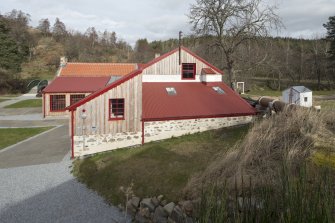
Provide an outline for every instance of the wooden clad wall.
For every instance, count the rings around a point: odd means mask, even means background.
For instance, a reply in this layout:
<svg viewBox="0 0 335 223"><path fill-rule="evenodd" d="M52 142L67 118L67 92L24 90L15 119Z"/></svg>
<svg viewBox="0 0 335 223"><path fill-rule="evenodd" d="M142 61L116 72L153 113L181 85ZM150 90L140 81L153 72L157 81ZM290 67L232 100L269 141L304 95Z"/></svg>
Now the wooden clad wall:
<svg viewBox="0 0 335 223"><path fill-rule="evenodd" d="M126 132L141 132L142 130L141 122L142 108L142 75L140 74L103 94L80 106L79 106L75 112L75 135L79 136L83 134L87 135L100 134L112 134ZM115 98L125 98L125 120L109 120L109 100ZM81 113L84 108L86 110L87 118L83 121L81 118Z"/></svg>
<svg viewBox="0 0 335 223"><path fill-rule="evenodd" d="M142 73L151 75L155 74L160 75L181 75L181 65L179 65L179 53L178 51L174 53L165 58L158 62L144 69ZM183 50L181 52L181 63L196 63L196 74L201 74L202 67L203 68L207 68L208 66L190 54Z"/></svg>

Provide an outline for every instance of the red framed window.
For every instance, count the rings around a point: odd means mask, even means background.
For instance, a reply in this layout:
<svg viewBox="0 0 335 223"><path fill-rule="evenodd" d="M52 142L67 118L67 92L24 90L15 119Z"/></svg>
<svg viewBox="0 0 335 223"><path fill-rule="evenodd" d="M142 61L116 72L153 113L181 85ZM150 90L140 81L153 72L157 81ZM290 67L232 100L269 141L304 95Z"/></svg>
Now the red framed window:
<svg viewBox="0 0 335 223"><path fill-rule="evenodd" d="M66 106L66 102L65 95L50 95L50 111L64 111Z"/></svg>
<svg viewBox="0 0 335 223"><path fill-rule="evenodd" d="M182 79L195 79L196 73L196 64L194 63L183 63L182 66Z"/></svg>
<svg viewBox="0 0 335 223"><path fill-rule="evenodd" d="M85 99L85 94L76 94L74 95L70 95L70 105L71 105L83 99L84 97Z"/></svg>
<svg viewBox="0 0 335 223"><path fill-rule="evenodd" d="M125 108L124 99L110 99L109 102L109 119L112 120L123 120L125 116Z"/></svg>

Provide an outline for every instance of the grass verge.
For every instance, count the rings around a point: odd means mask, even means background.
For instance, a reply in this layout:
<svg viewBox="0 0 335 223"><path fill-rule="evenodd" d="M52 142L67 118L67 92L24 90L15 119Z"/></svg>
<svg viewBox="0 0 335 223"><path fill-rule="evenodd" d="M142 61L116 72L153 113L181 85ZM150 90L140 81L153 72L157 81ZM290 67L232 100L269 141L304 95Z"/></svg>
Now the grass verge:
<svg viewBox="0 0 335 223"><path fill-rule="evenodd" d="M321 110L334 110L335 108L335 100L318 100L320 101L316 101L315 104L315 105L319 105L321 106Z"/></svg>
<svg viewBox="0 0 335 223"><path fill-rule="evenodd" d="M4 107L7 108L20 108L37 107L41 107L42 105L42 100L40 99L30 99L21 101L18 102Z"/></svg>
<svg viewBox="0 0 335 223"><path fill-rule="evenodd" d="M38 128L6 128L0 129L0 150L14 144L33 136L53 128L54 127L42 127Z"/></svg>
<svg viewBox="0 0 335 223"><path fill-rule="evenodd" d="M86 183L89 187L95 190L110 202L116 204L123 202L123 195L119 189L122 186L129 186L133 181L134 185L134 192L137 196L144 197L162 194L169 200L178 201L183 194L183 189L191 176L203 170L216 158L216 154L232 147L238 141L244 137L248 130L249 126L235 127L209 131L146 144L137 148L122 149L98 155L75 162L75 173L81 181Z"/></svg>

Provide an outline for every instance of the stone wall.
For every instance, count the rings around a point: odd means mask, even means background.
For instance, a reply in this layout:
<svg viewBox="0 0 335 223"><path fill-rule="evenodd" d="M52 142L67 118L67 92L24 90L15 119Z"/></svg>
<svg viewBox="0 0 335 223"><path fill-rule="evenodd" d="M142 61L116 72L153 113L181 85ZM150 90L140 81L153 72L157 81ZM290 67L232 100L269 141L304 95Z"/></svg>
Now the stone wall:
<svg viewBox="0 0 335 223"><path fill-rule="evenodd" d="M252 122L253 116L240 116L238 117L210 118L197 119L175 120L166 121L144 122L144 142L150 142L188 134L226 127ZM142 132L122 132L124 133L110 134L102 134L79 136L74 136L74 156L76 157L122 148L138 145L142 144ZM85 139L85 145L83 142Z"/></svg>
<svg viewBox="0 0 335 223"><path fill-rule="evenodd" d="M122 133L118 133L113 135L109 134L103 135L94 135L78 136L74 136L74 155L75 157L92 154L121 148L128 147L136 145L140 145L142 141L142 132L124 132ZM85 145L82 143L85 139Z"/></svg>
<svg viewBox="0 0 335 223"><path fill-rule="evenodd" d="M248 123L252 121L253 116L240 116L238 117L231 117L215 118L193 119L175 120L165 121L145 122L144 124L145 128L144 133L144 142L148 142L153 141L160 140L183 135L215 129Z"/></svg>

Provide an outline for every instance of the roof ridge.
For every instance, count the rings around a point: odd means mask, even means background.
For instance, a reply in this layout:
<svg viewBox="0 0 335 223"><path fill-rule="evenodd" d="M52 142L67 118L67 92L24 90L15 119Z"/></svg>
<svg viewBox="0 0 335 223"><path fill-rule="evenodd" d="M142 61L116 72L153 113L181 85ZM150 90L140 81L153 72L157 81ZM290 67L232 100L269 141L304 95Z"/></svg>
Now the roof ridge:
<svg viewBox="0 0 335 223"><path fill-rule="evenodd" d="M105 87L89 95L83 99L67 107L66 106L66 110L70 110L68 111L74 110L81 105L108 91L113 88L134 77L142 73L143 70L141 69L137 69L123 76L119 79L114 82L111 83L106 85Z"/></svg>
<svg viewBox="0 0 335 223"><path fill-rule="evenodd" d="M98 62L69 62L66 64L92 64L107 65L115 65L113 64L118 65L137 65L137 63L113 63L109 62L105 63L101 62L102 63Z"/></svg>

